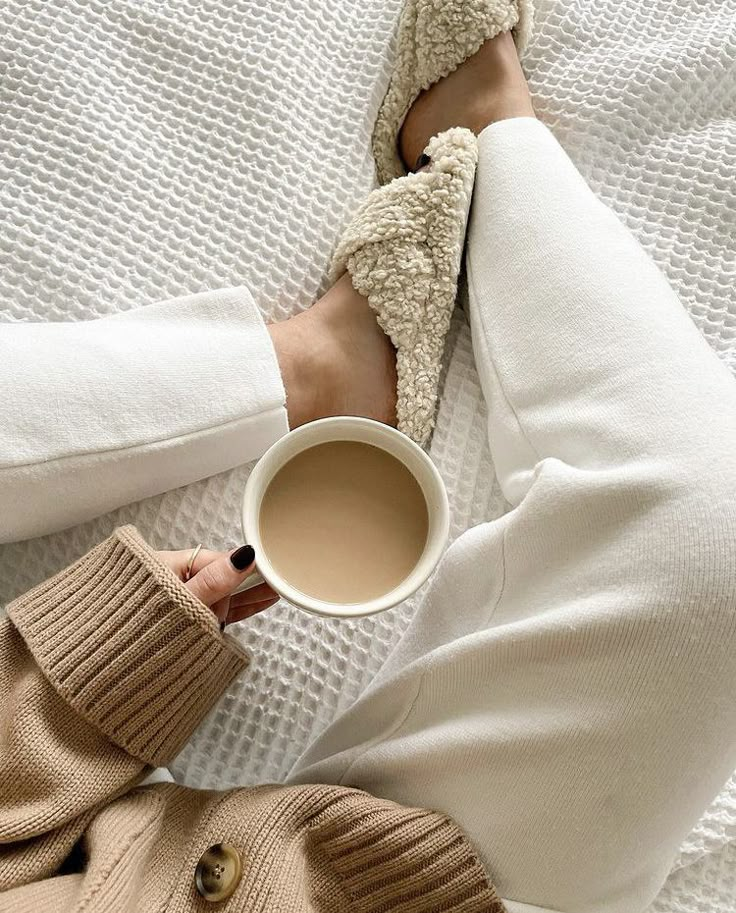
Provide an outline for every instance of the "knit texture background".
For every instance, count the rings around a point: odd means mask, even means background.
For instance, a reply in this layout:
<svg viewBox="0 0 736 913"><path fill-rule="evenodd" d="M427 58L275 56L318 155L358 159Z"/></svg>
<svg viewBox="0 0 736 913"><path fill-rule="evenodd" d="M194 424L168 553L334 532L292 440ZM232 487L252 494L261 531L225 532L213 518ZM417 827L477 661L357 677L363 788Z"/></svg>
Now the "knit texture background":
<svg viewBox="0 0 736 913"><path fill-rule="evenodd" d="M0 56L0 320L85 320L190 291L246 283L268 318L283 318L308 306L322 286L340 230L373 183L370 133L390 72L400 0L6 0L0 15L4 42ZM730 367L736 371L736 180L736 0L539 0L538 26L525 59L541 117L557 135L591 185L631 228L668 277L704 335ZM195 785L225 785L282 779L307 742L366 687L406 627L416 605L412 601L389 613L356 622L318 620L282 605L233 631L255 657L250 668L228 692L175 764L176 776ZM70 531L0 549L0 601L5 601L81 555L121 523L133 522L156 546L183 546L202 541L219 548L239 544L238 503L250 466L132 505ZM503 511L484 434L484 412L466 326L456 317L443 399L431 451L449 486L454 534ZM732 913L736 876L736 780L732 779L689 837L653 913Z"/></svg>

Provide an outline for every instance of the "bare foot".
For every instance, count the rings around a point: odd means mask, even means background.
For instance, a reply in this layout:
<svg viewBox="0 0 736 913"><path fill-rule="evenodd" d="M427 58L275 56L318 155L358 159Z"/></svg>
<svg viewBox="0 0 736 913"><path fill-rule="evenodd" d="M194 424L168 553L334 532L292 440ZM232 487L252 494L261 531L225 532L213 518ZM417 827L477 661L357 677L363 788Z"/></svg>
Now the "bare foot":
<svg viewBox="0 0 736 913"><path fill-rule="evenodd" d="M527 116L535 117L532 102L525 76L522 70L511 33L505 32L484 43L477 53L464 62L459 68L421 94L415 101L406 117L399 136L399 151L407 168L414 169L430 138L453 126L467 127L477 134L492 122L512 117Z"/></svg>
<svg viewBox="0 0 736 913"><path fill-rule="evenodd" d="M366 299L353 288L349 275L345 274L325 295L308 310L292 318L269 326L286 390L289 423L292 428L314 419L336 415L357 415L375 419L390 425L396 425L396 360L394 347L380 328Z"/></svg>

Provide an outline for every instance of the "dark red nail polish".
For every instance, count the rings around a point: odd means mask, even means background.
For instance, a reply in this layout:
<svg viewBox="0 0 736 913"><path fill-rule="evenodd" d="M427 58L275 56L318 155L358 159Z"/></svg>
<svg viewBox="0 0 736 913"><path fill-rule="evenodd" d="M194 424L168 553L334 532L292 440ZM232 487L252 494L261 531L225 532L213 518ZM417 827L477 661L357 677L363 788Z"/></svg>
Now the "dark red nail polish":
<svg viewBox="0 0 736 913"><path fill-rule="evenodd" d="M253 547L249 545L243 545L231 554L230 559L232 564L236 570L241 571L245 570L250 565L254 562L255 554Z"/></svg>

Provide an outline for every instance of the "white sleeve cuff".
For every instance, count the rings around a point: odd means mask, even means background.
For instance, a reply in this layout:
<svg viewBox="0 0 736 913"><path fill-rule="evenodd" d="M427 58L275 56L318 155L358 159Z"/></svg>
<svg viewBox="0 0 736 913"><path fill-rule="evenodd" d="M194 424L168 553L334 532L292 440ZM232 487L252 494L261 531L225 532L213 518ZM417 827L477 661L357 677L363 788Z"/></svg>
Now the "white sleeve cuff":
<svg viewBox="0 0 736 913"><path fill-rule="evenodd" d="M247 288L202 293L162 302L104 319L72 323L22 323L5 327L0 338L0 401L5 414L0 431L0 542L50 533L124 504L195 481L255 459L288 429L284 389L270 335Z"/></svg>

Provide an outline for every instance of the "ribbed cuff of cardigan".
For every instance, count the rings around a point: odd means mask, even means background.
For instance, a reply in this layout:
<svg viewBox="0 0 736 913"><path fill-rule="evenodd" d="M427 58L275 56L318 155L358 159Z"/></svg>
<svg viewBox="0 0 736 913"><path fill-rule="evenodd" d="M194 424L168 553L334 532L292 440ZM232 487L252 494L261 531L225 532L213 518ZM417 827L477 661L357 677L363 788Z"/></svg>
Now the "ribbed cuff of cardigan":
<svg viewBox="0 0 736 913"><path fill-rule="evenodd" d="M48 680L76 711L132 755L153 766L164 764L180 750L188 737L226 687L247 664L247 656L232 639L222 637L214 615L158 559L132 526L121 528L77 562L11 603L7 611Z"/></svg>
<svg viewBox="0 0 736 913"><path fill-rule="evenodd" d="M439 813L426 810L409 808L375 799L356 791L333 802L311 824L319 836L319 846L326 854L356 913L404 913L409 910L436 910L445 913L506 913L506 909L467 838L454 821Z"/></svg>

